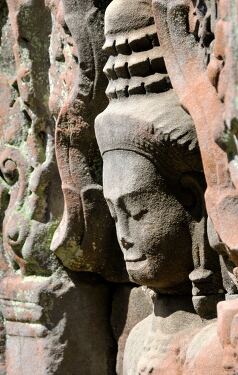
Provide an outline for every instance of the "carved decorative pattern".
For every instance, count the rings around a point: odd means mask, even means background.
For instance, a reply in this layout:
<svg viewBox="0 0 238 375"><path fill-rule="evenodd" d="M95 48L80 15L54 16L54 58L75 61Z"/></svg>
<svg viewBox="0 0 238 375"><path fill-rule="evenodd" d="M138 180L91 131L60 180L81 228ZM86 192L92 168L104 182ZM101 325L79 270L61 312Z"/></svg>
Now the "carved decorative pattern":
<svg viewBox="0 0 238 375"><path fill-rule="evenodd" d="M102 2L95 2L91 0L86 3L82 1L63 1L62 10L66 24L62 22L61 29L67 30L68 38L68 46L63 46L59 54L65 61L70 47L72 58L81 61L74 71L73 81L67 76L67 86L70 88L64 99L64 103L57 118L56 133L56 153L64 197L64 210L62 219L55 233L51 244L51 248L61 260L65 266L74 271L91 271L99 273L110 279L123 279L121 254L115 238L113 224L105 201L103 197L101 180L102 172L102 163L94 133L94 118L107 106L107 99L105 93L106 79L103 73L103 67L106 61L106 57L102 50L104 38L104 14L106 7L110 1ZM57 90L51 96L51 102L56 103ZM54 60L58 59L55 48L51 56ZM66 79L62 76L67 73L62 71L61 78Z"/></svg>
<svg viewBox="0 0 238 375"><path fill-rule="evenodd" d="M9 0L6 4L9 11L8 36L3 33L4 41L9 40L10 57L6 56L3 62L6 71L3 95L8 99L7 112L2 115L0 154L0 181L2 232L2 238L4 253L14 270L20 268L24 274L48 275L59 266L54 250L65 266L73 270L104 272L114 279L113 262L121 265L121 256L115 239L113 247L117 254L112 262L105 259L111 255L111 239L114 235L113 225L105 202L102 195L101 178L101 161L94 133L94 118L106 106L107 100L105 93L106 81L102 69L106 59L101 50L103 39L104 11L109 2L79 2L76 6L74 1L50 1L29 2ZM62 197L55 160L55 146L64 199ZM11 58L10 69L6 68L6 61ZM82 29L78 27L78 15L82 22ZM55 123L56 121L56 142L54 142ZM8 269L8 262L3 258L3 262ZM102 223L101 217L106 218Z"/></svg>
<svg viewBox="0 0 238 375"><path fill-rule="evenodd" d="M180 98L182 105L189 111L195 123L199 141L207 183L206 200L208 213L216 230L222 241L229 249L229 253L235 263L238 264L237 250L238 246L237 228L238 224L237 160L237 142L236 138L237 130L236 84L237 80L236 55L237 45L235 28L237 24L237 1L187 1L153 0L158 33L160 42L164 48L166 65L173 85Z"/></svg>
<svg viewBox="0 0 238 375"><path fill-rule="evenodd" d="M45 275L50 274L57 265L49 251L49 245L56 218L52 212L49 201L53 185L51 181L51 174L54 174L54 123L48 109L49 85L48 73L49 63L49 34L51 30L51 12L42 1L26 3L22 1L17 2L9 0L7 4L9 12L9 20L4 31L4 42L9 38L8 47L12 52L12 67L6 68L4 94L8 104L4 107L9 111L2 118L2 130L0 148L0 186L3 248L6 256L16 271L19 267L24 274L36 274ZM44 27L40 26L44 19ZM5 64L9 57L5 56ZM33 16L37 14L37 19Z"/></svg>

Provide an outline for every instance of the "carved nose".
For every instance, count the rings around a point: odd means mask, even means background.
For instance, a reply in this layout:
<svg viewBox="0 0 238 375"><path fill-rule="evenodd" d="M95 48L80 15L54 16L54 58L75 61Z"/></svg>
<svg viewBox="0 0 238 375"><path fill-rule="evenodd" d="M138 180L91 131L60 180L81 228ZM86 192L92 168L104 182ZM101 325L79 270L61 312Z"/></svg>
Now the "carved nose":
<svg viewBox="0 0 238 375"><path fill-rule="evenodd" d="M126 248L124 249L129 250L132 246L133 248L134 243L127 240L123 237L122 236L121 241L123 248Z"/></svg>

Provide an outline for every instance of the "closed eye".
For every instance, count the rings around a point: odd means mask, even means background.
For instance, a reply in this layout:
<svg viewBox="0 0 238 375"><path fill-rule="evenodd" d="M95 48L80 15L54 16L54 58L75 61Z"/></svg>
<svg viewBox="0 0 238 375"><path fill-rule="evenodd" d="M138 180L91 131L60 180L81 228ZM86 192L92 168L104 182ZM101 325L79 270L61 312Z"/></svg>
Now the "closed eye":
<svg viewBox="0 0 238 375"><path fill-rule="evenodd" d="M139 221L144 215L148 213L148 211L149 210L146 209L142 210L136 214L131 216L133 217L132 218L137 221Z"/></svg>

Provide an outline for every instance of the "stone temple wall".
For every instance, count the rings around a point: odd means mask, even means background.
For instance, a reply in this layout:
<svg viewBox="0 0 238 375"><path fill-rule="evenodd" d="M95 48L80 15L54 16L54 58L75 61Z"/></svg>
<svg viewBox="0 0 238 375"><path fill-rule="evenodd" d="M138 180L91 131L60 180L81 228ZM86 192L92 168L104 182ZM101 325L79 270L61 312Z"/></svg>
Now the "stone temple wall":
<svg viewBox="0 0 238 375"><path fill-rule="evenodd" d="M103 30L103 17L106 4L95 5L91 2L82 2L42 1L5 1L0 2L0 83L1 111L0 119L1 157L0 187L1 195L1 269L0 374L33 374L115 374L116 360L120 372L123 349L130 329L151 311L150 298L138 287L130 283L125 274L119 272L111 263L123 263L117 254L105 267L105 254L96 254L95 258L89 254L96 243L99 232L104 230L102 223L97 230L99 216L103 209L99 206L95 209L95 220L89 212L93 205L100 205L101 164L92 125L95 117L106 105L105 89L106 81L100 69L105 61L101 51ZM89 222L84 246L80 249L80 239L86 229L82 216L81 190L89 185L89 190L84 189L89 208L85 207ZM54 247L58 248L61 241L62 254L69 253L65 262L69 267L65 268L54 252ZM110 252L117 251L113 242L106 238ZM61 224L60 235L54 237L55 245L51 246L54 233ZM61 168L62 187L56 160L56 151ZM108 238L114 236L109 228L105 228ZM83 139L82 146L77 138L81 130ZM76 252L83 260L73 260ZM95 229L95 244L92 233Z"/></svg>
<svg viewBox="0 0 238 375"><path fill-rule="evenodd" d="M0 0L0 375L149 375L238 375L237 346L238 246L237 123L238 4L236 0Z"/></svg>

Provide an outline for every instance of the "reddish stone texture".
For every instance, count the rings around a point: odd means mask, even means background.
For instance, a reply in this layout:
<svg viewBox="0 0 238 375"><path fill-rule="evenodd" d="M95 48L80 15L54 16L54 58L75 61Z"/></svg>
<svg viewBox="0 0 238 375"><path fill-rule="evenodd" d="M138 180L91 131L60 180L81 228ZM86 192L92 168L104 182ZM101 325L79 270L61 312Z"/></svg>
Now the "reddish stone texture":
<svg viewBox="0 0 238 375"><path fill-rule="evenodd" d="M108 286L91 276L91 284L79 278L74 280L66 276L65 272L60 271L49 278L12 276L2 280L0 287L0 302L5 321L5 327L7 335L6 348L6 369L8 375L25 375L31 374L33 368L36 375L56 374L76 374L80 373L99 374L112 374L115 366L115 346L110 329L110 321L108 317L108 307L110 303L110 294ZM90 340L89 331L92 336Z"/></svg>
<svg viewBox="0 0 238 375"><path fill-rule="evenodd" d="M0 0L0 187L1 209L0 282L0 375L21 375L74 374L110 375L116 373L123 374L124 349L131 329L151 312L152 302L140 288L118 284L129 281L115 237L114 226L102 193L102 163L94 133L94 121L96 116L105 109L108 103L105 93L106 79L103 74L106 57L102 49L105 11L111 1L57 0ZM191 114L197 130L207 183L206 202L211 221L210 229L218 232L216 248L225 246L232 259L238 266L237 207L237 96L237 1L153 0L158 32L170 78L184 108ZM236 374L237 370L237 301L221 302L218 308L218 335L216 324L172 335L167 346L163 347L164 359L160 360L161 348L142 347L143 340L136 344L145 351L138 364L139 374L204 375ZM135 72L140 87L150 90L155 81L140 86L146 76L143 65ZM161 54L158 65L163 71L164 90L172 89ZM117 48L121 48L128 58L128 38L121 43L117 39ZM214 303L214 290L204 286L209 295L207 305ZM148 35L137 35L136 46L144 43ZM148 38L158 47L157 32ZM106 47L115 53L115 43ZM134 90L125 86L125 96ZM56 158L62 185L62 191L55 160ZM159 85L154 94L158 94L161 89ZM153 339L159 339L155 330ZM140 3L150 6L150 1ZM126 59L124 69L129 65ZM143 339L148 332L143 331Z"/></svg>
<svg viewBox="0 0 238 375"><path fill-rule="evenodd" d="M237 170L236 164L237 152L237 112L236 101L237 63L236 59L237 41L237 2L224 0L218 1L169 1L153 0L154 11L160 42L164 48L166 65L173 85L183 106L189 111L195 123L207 182L207 189L205 197L208 213L215 228L222 242L228 247L228 251L233 260L237 265L237 256L238 242L237 233L238 219ZM186 26L189 19L189 27Z"/></svg>
<svg viewBox="0 0 238 375"><path fill-rule="evenodd" d="M238 339L237 332L238 332L237 321L238 316L237 314L238 310L238 306L237 299L231 301L220 302L218 305L218 332L219 336L223 349L223 361L222 365L225 373L229 375L236 374L238 370L237 351L237 337Z"/></svg>
<svg viewBox="0 0 238 375"><path fill-rule="evenodd" d="M45 0L0 0L0 196L1 200L0 217L0 374L16 375L38 374L114 374L117 354L117 339L120 343L118 356L121 367L125 339L133 325L149 313L147 305L139 315L135 304L131 302L131 319L125 328L120 326L121 332L114 336L110 322L114 288L108 281L121 282L128 280L116 240L112 220L102 195L101 177L101 161L94 134L94 118L108 104L105 93L106 83L102 70L106 58L101 49L103 42L104 11L109 2ZM118 314L118 325L123 323L128 300L121 301L124 313ZM73 273L64 268L60 260L71 270L85 272ZM125 288L117 283L117 290ZM141 299L142 306L149 301ZM59 174L62 182L61 190ZM104 280L95 273L102 275Z"/></svg>
<svg viewBox="0 0 238 375"><path fill-rule="evenodd" d="M105 9L110 1L102 2L95 6L93 1L84 2L64 1L59 4L56 16L56 27L52 35L51 52L53 62L50 72L53 82L53 91L51 92L50 103L53 113L57 112L59 91L62 98L62 87L67 87L63 90L65 99L58 117L56 127L56 156L62 183L62 189L64 196L64 211L62 219L53 237L51 248L62 261L65 266L74 271L94 271L113 281L125 281L127 278L123 269L122 258L115 237L112 220L102 194L101 177L102 173L100 156L94 133L94 119L105 107L107 103L105 92L106 86L106 78L103 73L103 69L106 59L102 46L104 41L103 30ZM59 69L60 61L63 66L60 73L60 79L55 80L56 69ZM81 64L75 64L79 60Z"/></svg>
<svg viewBox="0 0 238 375"><path fill-rule="evenodd" d="M48 275L59 266L57 260L52 258L48 244L52 236L51 232L60 213L60 209L55 209L51 199L53 190L55 199L60 198L59 181L54 164L54 140L53 135L54 123L48 109L49 84L48 71L50 64L48 51L49 45L49 35L51 31L51 13L42 0L38 2L10 1L4 3L7 13L5 22L2 28L1 48L3 53L1 60L1 70L4 75L2 97L7 99L3 106L5 113L2 117L2 135L0 149L1 186L2 236L4 253L14 270L20 268L24 274L35 274ZM44 256L39 247L39 241L41 248L48 248ZM52 182L50 176L55 176ZM38 18L33 17L37 14Z"/></svg>
<svg viewBox="0 0 238 375"><path fill-rule="evenodd" d="M238 265L237 251L238 247L237 229L238 225L237 158L237 32L238 2L222 0L218 1L168 1L153 0L154 12L160 42L164 49L166 65L174 88L177 93L182 104L191 115L194 121L198 137L207 185L205 199L210 221L208 230L211 243L220 254L228 254L236 266ZM215 374L237 374L237 314L238 308L236 300L218 303L218 336L222 350L216 348L215 342L208 348L204 347L204 351L198 361L198 369L189 367L186 373L202 374L209 359L209 351L214 359L222 359L221 366L216 369ZM211 368L216 368L216 363L211 363ZM234 273L237 280L237 268Z"/></svg>
<svg viewBox="0 0 238 375"><path fill-rule="evenodd" d="M79 3L76 7L74 2L50 1L9 1L3 3L6 10L6 24L2 29L2 46L8 43L9 55L3 63L0 98L5 99L1 115L2 132L0 161L1 173L1 190L3 223L2 228L4 254L9 258L14 269L20 268L24 274L50 275L60 266L56 257L48 247L53 237L51 249L56 252L66 266L75 271L99 272L109 279L123 281L127 280L118 246L115 240L114 230L108 209L102 196L101 177L101 162L94 134L93 123L95 117L106 104L105 88L107 83L102 71L105 60L101 49L103 42L103 20L106 2L95 7L93 2ZM63 201L57 171L55 167L54 126L58 116L56 131L56 148L65 206L61 222ZM9 59L12 65L5 67ZM53 238L54 229L58 226L57 230Z"/></svg>
<svg viewBox="0 0 238 375"><path fill-rule="evenodd" d="M154 374L152 375L165 375L169 374L174 375L220 375L224 374L222 366L222 348L217 336L213 331L216 331L216 327L214 330L205 328L202 333L198 330L186 331L178 335L174 335L172 340L168 344L162 360L160 360L157 351L152 349L140 362L139 367L140 373L144 375ZM205 330L209 331L206 334Z"/></svg>

